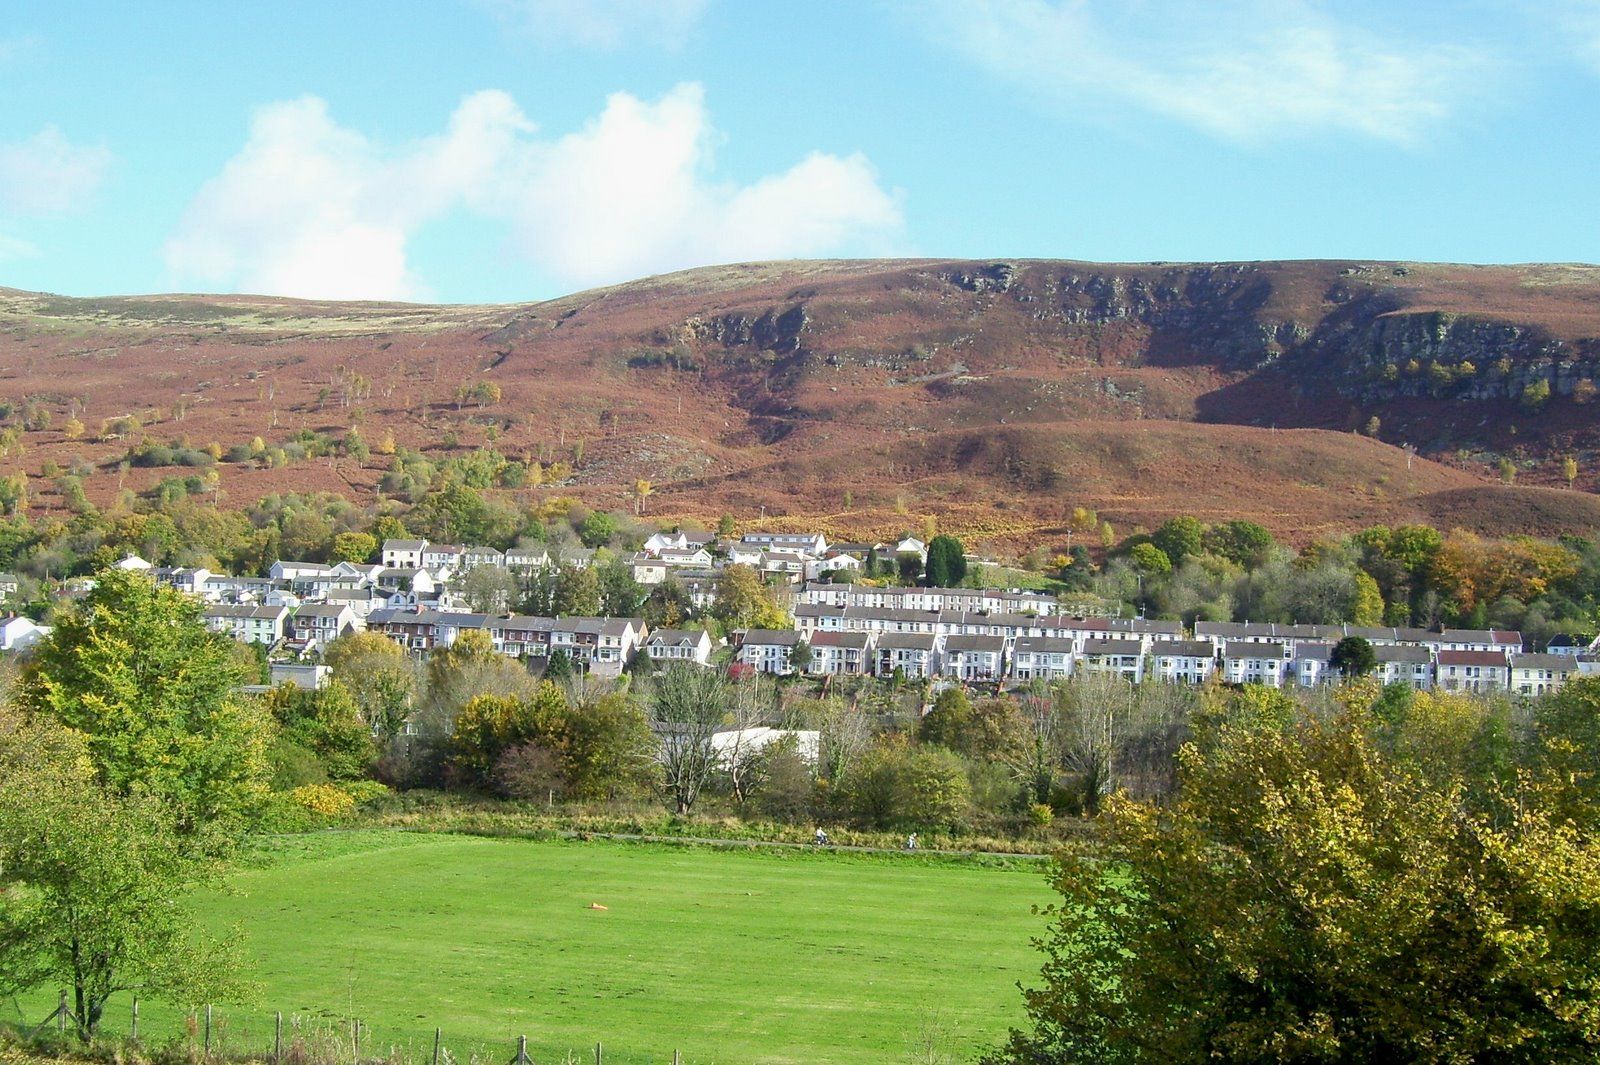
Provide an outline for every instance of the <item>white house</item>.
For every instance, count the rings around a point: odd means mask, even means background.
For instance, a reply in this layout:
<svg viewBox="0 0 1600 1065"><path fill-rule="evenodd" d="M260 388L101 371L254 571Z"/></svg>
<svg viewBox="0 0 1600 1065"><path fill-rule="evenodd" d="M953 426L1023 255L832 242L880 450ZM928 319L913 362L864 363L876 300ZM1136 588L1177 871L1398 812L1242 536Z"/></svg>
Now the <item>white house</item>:
<svg viewBox="0 0 1600 1065"><path fill-rule="evenodd" d="M790 658L794 648L802 638L796 630L772 630L752 629L746 633L738 652L738 661L761 672L776 675L788 675L794 671Z"/></svg>
<svg viewBox="0 0 1600 1065"><path fill-rule="evenodd" d="M986 682L999 680L1004 674L1006 641L1005 637L996 635L954 635L946 637L944 644L944 657L941 670L942 675L970 682Z"/></svg>
<svg viewBox="0 0 1600 1065"><path fill-rule="evenodd" d="M1215 673L1217 666L1215 645L1210 640L1164 640L1152 642L1150 653L1150 666L1154 679L1171 683L1202 684Z"/></svg>
<svg viewBox="0 0 1600 1065"><path fill-rule="evenodd" d="M1021 636L1015 640L1012 662L1012 674L1019 681L1045 680L1050 681L1066 678L1071 674L1076 646L1076 640L1070 638L1039 636Z"/></svg>
<svg viewBox="0 0 1600 1065"><path fill-rule="evenodd" d="M817 632L810 638L811 660L806 670L813 675L862 675L870 670L873 645L873 634L865 632Z"/></svg>
<svg viewBox="0 0 1600 1065"><path fill-rule="evenodd" d="M129 554L116 563L115 568L128 571L134 571L147 573L153 568L151 564L137 555Z"/></svg>
<svg viewBox="0 0 1600 1065"><path fill-rule="evenodd" d="M285 606L267 606L218 604L205 608L202 615L205 625L211 630L228 636L241 643L255 643L269 648L283 638L290 613Z"/></svg>
<svg viewBox="0 0 1600 1065"><path fill-rule="evenodd" d="M0 651L19 651L27 648L50 635L52 627L38 624L26 617L14 616L0 622Z"/></svg>
<svg viewBox="0 0 1600 1065"><path fill-rule="evenodd" d="M645 553L639 553L630 560L630 568L633 579L637 584L649 586L662 583L666 580L668 568L666 563Z"/></svg>
<svg viewBox="0 0 1600 1065"><path fill-rule="evenodd" d="M1571 675L1577 672L1577 662L1573 656L1554 654L1521 654L1512 656L1510 663L1512 690L1521 695L1542 695L1559 689Z"/></svg>
<svg viewBox="0 0 1600 1065"><path fill-rule="evenodd" d="M846 572L859 574L864 568L863 562L854 556L831 549L824 558L808 561L805 567L806 580L817 580L825 574Z"/></svg>
<svg viewBox="0 0 1600 1065"><path fill-rule="evenodd" d="M1384 646L1380 645L1373 648L1376 664L1373 676L1384 685L1403 684L1417 690L1425 690L1431 687L1433 682L1433 653L1428 647L1394 645Z"/></svg>
<svg viewBox="0 0 1600 1065"><path fill-rule="evenodd" d="M898 669L905 677L916 678L930 677L937 673L944 636L934 633L898 632L885 632L877 637L874 657L876 674L881 677L893 675Z"/></svg>
<svg viewBox="0 0 1600 1065"><path fill-rule="evenodd" d="M1505 653L1485 650L1441 650L1437 657L1437 685L1445 690L1480 692L1504 690L1510 686L1509 664Z"/></svg>
<svg viewBox="0 0 1600 1065"><path fill-rule="evenodd" d="M1114 672L1133 684L1143 680L1144 655L1145 646L1141 639L1089 639L1084 642L1081 660L1084 669L1094 672Z"/></svg>
<svg viewBox="0 0 1600 1065"><path fill-rule="evenodd" d="M920 539L913 536L907 536L898 542L894 548L894 555L913 554L917 556L925 563L927 554L927 544Z"/></svg>
<svg viewBox="0 0 1600 1065"><path fill-rule="evenodd" d="M417 569L423 567L423 555L429 545L426 540L393 539L384 541L379 557L384 567L392 569Z"/></svg>
<svg viewBox="0 0 1600 1065"><path fill-rule="evenodd" d="M1224 660L1225 680L1235 684L1252 684L1281 688L1290 673L1291 660L1288 654L1288 647L1284 643L1247 640L1228 640L1224 648Z"/></svg>
<svg viewBox="0 0 1600 1065"><path fill-rule="evenodd" d="M1308 688L1327 683L1333 678L1330 661L1333 644L1298 641L1294 646L1289 675L1293 682L1301 687Z"/></svg>
<svg viewBox="0 0 1600 1065"><path fill-rule="evenodd" d="M704 629L681 630L675 629L659 629L652 631L645 643L645 653L656 664L663 666L679 663L708 664L714 648L712 639Z"/></svg>

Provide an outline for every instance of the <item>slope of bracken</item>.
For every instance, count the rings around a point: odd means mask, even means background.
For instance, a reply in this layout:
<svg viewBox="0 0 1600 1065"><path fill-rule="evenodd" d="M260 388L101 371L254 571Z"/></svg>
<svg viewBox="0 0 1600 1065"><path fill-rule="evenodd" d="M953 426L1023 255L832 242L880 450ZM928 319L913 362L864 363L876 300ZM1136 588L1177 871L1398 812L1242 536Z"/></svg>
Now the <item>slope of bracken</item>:
<svg viewBox="0 0 1600 1065"><path fill-rule="evenodd" d="M1154 524L1175 513L1257 519L1294 541L1377 521L1427 520L1489 532L1564 533L1600 525L1591 460L1600 453L1600 405L1588 403L1600 368L1600 268L1570 265L1500 267L1340 262L1106 265L1061 261L895 260L748 264L688 271L527 305L441 307L192 295L77 299L0 289L0 388L8 401L50 411L52 427L24 434L25 451L0 461L6 473L92 463L85 487L99 501L176 471L116 468L132 440L100 431L127 414L140 418L136 436L201 445L281 440L302 429L342 436L349 428L438 454L488 442L511 456L578 462L571 483L517 491L529 501L555 493L624 508L635 480L653 482L652 514L704 520L725 512L777 522L816 522L841 535L890 535L932 513L973 539L1011 545L1057 533L1074 505L1093 507L1122 528ZM275 491L331 490L370 498L386 461L376 456L269 468L224 464L223 497L237 506ZM487 380L501 389L497 402L458 401L458 391ZM1560 490L1565 455L1580 463L1578 491ZM1518 487L1495 483L1502 456L1518 466ZM88 431L76 440L62 430L73 411ZM32 494L46 507L55 500L43 479Z"/></svg>

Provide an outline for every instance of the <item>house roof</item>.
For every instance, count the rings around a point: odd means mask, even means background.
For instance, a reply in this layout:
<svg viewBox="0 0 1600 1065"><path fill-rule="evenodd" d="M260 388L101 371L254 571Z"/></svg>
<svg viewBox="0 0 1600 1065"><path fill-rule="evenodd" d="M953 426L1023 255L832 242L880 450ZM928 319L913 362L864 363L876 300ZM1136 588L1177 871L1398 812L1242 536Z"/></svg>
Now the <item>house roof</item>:
<svg viewBox="0 0 1600 1065"><path fill-rule="evenodd" d="M1143 654L1144 646L1142 641L1122 639L1092 639L1084 642L1084 656L1138 656Z"/></svg>
<svg viewBox="0 0 1600 1065"><path fill-rule="evenodd" d="M386 552L393 551L420 551L428 547L428 542L424 540L415 540L395 539L385 541L382 550Z"/></svg>
<svg viewBox="0 0 1600 1065"><path fill-rule="evenodd" d="M946 638L945 645L946 652L975 652L998 653L1003 652L1006 642L1004 636L992 635L951 635Z"/></svg>
<svg viewBox="0 0 1600 1065"><path fill-rule="evenodd" d="M894 632L880 634L876 643L879 650L911 650L932 651L937 645L939 637L931 633L904 633Z"/></svg>
<svg viewBox="0 0 1600 1065"><path fill-rule="evenodd" d="M1020 654L1065 654L1074 652L1076 648L1076 641L1070 638L1056 637L1018 637L1015 642L1015 653Z"/></svg>
<svg viewBox="0 0 1600 1065"><path fill-rule="evenodd" d="M1546 669L1566 673L1575 672L1577 668L1576 662L1572 657L1565 655L1539 654L1515 654L1510 661L1513 669Z"/></svg>
<svg viewBox="0 0 1600 1065"><path fill-rule="evenodd" d="M1151 655L1158 657L1178 657L1213 658L1215 654L1215 647L1210 641L1196 640L1159 641L1152 646Z"/></svg>
<svg viewBox="0 0 1600 1065"><path fill-rule="evenodd" d="M1486 666L1503 668L1508 664L1503 653L1492 651L1441 650L1438 655L1439 665L1470 666Z"/></svg>
<svg viewBox="0 0 1600 1065"><path fill-rule="evenodd" d="M780 630L751 629L746 634L743 641L744 646L758 645L763 646L772 645L793 646L800 642L801 637L798 631L792 629Z"/></svg>
<svg viewBox="0 0 1600 1065"><path fill-rule="evenodd" d="M872 641L872 634L865 632L844 632L828 631L816 633L812 638L811 643L813 647L836 647L840 648L864 650Z"/></svg>
<svg viewBox="0 0 1600 1065"><path fill-rule="evenodd" d="M703 630L657 629L652 633L647 641L647 646L697 646L703 641L709 640L708 634Z"/></svg>
<svg viewBox="0 0 1600 1065"><path fill-rule="evenodd" d="M1432 652L1428 647L1403 645L1393 646L1373 646L1375 660L1379 663L1412 664L1429 664L1432 659Z"/></svg>
<svg viewBox="0 0 1600 1065"><path fill-rule="evenodd" d="M1224 654L1226 658L1286 658L1286 644L1278 642L1235 641L1231 640L1224 645Z"/></svg>

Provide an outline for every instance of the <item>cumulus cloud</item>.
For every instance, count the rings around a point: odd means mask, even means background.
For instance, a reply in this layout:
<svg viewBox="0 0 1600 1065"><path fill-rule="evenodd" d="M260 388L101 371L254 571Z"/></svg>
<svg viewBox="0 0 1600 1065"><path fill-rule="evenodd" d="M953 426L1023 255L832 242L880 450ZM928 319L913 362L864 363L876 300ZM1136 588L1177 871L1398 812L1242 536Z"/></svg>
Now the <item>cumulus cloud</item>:
<svg viewBox="0 0 1600 1065"><path fill-rule="evenodd" d="M47 126L31 137L18 142L0 144L0 216L10 217L62 213L82 207L98 189L112 158L110 151L102 146L73 145L55 126Z"/></svg>
<svg viewBox="0 0 1600 1065"><path fill-rule="evenodd" d="M985 69L1067 107L1089 109L1110 104L1149 111L1228 140L1246 142L1338 131L1399 143L1411 142L1448 114L1487 64L1483 54L1454 44L1397 41L1338 20L1306 0L1235 0L1210 5L1171 0L1131 3L1090 0L941 0L928 30Z"/></svg>
<svg viewBox="0 0 1600 1065"><path fill-rule="evenodd" d="M609 51L628 44L679 46L708 5L708 0L478 0L479 6L491 12L504 23L542 45L572 45Z"/></svg>
<svg viewBox="0 0 1600 1065"><path fill-rule="evenodd" d="M422 227L460 209L503 226L508 248L537 274L571 286L613 282L646 273L722 261L826 254L848 249L873 250L895 239L901 224L900 206L864 157L813 153L786 170L743 184L715 179L711 146L716 136L699 86L682 84L652 103L621 92L609 98L601 114L581 130L557 138L543 137L508 94L482 91L463 99L443 133L411 144L388 148L334 122L324 101L311 97L269 105L257 112L245 147L198 193L166 247L167 264L180 283L310 297L415 299L428 291L408 259L408 243Z"/></svg>

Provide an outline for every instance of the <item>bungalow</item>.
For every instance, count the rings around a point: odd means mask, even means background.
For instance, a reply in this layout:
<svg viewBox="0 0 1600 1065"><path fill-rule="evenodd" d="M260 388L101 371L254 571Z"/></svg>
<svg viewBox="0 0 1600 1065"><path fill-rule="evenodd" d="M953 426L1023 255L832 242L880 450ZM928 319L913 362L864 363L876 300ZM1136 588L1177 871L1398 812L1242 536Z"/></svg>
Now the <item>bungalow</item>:
<svg viewBox="0 0 1600 1065"><path fill-rule="evenodd" d="M806 562L805 575L808 580L817 580L826 574L843 573L860 573L864 567L862 561L853 556L834 549L829 551L824 558Z"/></svg>
<svg viewBox="0 0 1600 1065"><path fill-rule="evenodd" d="M891 632L877 636L875 651L875 674L881 677L891 676L899 671L903 676L917 678L931 677L937 670L943 637L934 633Z"/></svg>
<svg viewBox="0 0 1600 1065"><path fill-rule="evenodd" d="M1164 640L1151 643L1150 664L1154 679L1171 683L1202 684L1213 676L1217 668L1216 647L1210 640Z"/></svg>
<svg viewBox="0 0 1600 1065"><path fill-rule="evenodd" d="M1438 685L1448 691L1463 691L1480 692L1504 690L1510 686L1508 659L1503 652L1481 650L1440 650L1437 657Z"/></svg>
<svg viewBox="0 0 1600 1065"><path fill-rule="evenodd" d="M1290 673L1289 647L1284 643L1247 640L1228 640L1223 650L1225 680L1235 684L1253 684L1280 688Z"/></svg>
<svg viewBox="0 0 1600 1065"><path fill-rule="evenodd" d="M915 555L925 563L927 555L927 544L922 540L912 536L907 536L898 542L894 547L893 556L908 554Z"/></svg>
<svg viewBox="0 0 1600 1065"><path fill-rule="evenodd" d="M1376 662L1374 677L1384 685L1402 684L1417 690L1426 690L1432 686L1433 664L1432 651L1427 647L1404 645L1375 645L1373 649Z"/></svg>
<svg viewBox="0 0 1600 1065"><path fill-rule="evenodd" d="M290 613L285 606L219 605L207 606L203 612L203 622L211 631L226 635L241 643L271 647L283 638Z"/></svg>
<svg viewBox="0 0 1600 1065"><path fill-rule="evenodd" d="M394 569L417 569L423 567L423 555L429 545L426 540L390 539L383 543L380 554L380 561L384 567Z"/></svg>
<svg viewBox="0 0 1600 1065"><path fill-rule="evenodd" d="M1145 643L1140 639L1089 639L1084 642L1081 661L1084 668L1091 672L1115 673L1132 683L1139 683L1143 678Z"/></svg>
<svg viewBox="0 0 1600 1065"><path fill-rule="evenodd" d="M745 634L738 651L738 661L760 672L778 675L790 675L793 671L791 656L796 645L801 642L801 634L795 630L772 630L752 629Z"/></svg>
<svg viewBox="0 0 1600 1065"><path fill-rule="evenodd" d="M811 660L806 670L813 675L862 675L870 670L874 636L870 632L817 632L810 638Z"/></svg>
<svg viewBox="0 0 1600 1065"><path fill-rule="evenodd" d="M1512 690L1523 695L1541 695L1558 690L1577 669L1576 659L1570 655L1552 654L1520 654L1512 656L1510 663Z"/></svg>
<svg viewBox="0 0 1600 1065"><path fill-rule="evenodd" d="M297 650L321 652L331 642L338 637L357 630L359 624L353 612L348 606L340 604L306 604L296 610L290 621L290 644Z"/></svg>
<svg viewBox="0 0 1600 1065"><path fill-rule="evenodd" d="M0 651L21 651L49 636L53 627L38 624L28 618L20 616L13 616L0 623Z"/></svg>
<svg viewBox="0 0 1600 1065"><path fill-rule="evenodd" d="M765 549L759 546L745 543L734 543L729 546L727 560L729 565L743 565L759 569L764 561Z"/></svg>
<svg viewBox="0 0 1600 1065"><path fill-rule="evenodd" d="M712 639L704 629L681 630L677 629L657 629L652 632L645 643L645 654L657 665L668 665L676 663L691 663L704 666L709 664L714 647Z"/></svg>
<svg viewBox="0 0 1600 1065"><path fill-rule="evenodd" d="M1076 640L1070 638L1039 636L1023 636L1016 639L1013 652L1012 665L1013 676L1020 681L1044 680L1051 681L1068 677L1072 670L1074 656L1077 646Z"/></svg>
<svg viewBox="0 0 1600 1065"><path fill-rule="evenodd" d="M694 548L664 549L656 555L662 564L670 568L705 569L713 566L714 560L711 554L703 547L692 547Z"/></svg>

